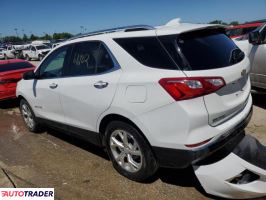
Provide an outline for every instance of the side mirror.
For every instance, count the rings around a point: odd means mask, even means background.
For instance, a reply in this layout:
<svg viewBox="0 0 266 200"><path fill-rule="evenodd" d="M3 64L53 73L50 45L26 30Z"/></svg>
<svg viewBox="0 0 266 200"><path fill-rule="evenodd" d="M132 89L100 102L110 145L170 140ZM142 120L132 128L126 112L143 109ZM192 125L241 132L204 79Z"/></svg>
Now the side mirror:
<svg viewBox="0 0 266 200"><path fill-rule="evenodd" d="M26 80L30 80L37 79L37 77L35 73L33 72L35 71L29 71L23 74L23 79Z"/></svg>
<svg viewBox="0 0 266 200"><path fill-rule="evenodd" d="M252 45L257 45L261 44L261 36L259 32L260 31L254 31L250 33L249 34L249 43L254 44Z"/></svg>

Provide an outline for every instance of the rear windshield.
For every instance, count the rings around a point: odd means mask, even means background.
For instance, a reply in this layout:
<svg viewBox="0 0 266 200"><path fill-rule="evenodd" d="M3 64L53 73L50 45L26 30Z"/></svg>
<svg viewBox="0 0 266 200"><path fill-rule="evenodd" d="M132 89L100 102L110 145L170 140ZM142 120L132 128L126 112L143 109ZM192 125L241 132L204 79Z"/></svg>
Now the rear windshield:
<svg viewBox="0 0 266 200"><path fill-rule="evenodd" d="M169 53L179 66L184 70L202 70L220 68L232 65L237 63L244 59L244 54L226 34L217 32L196 31L194 32L173 36L163 36L159 37L162 42Z"/></svg>
<svg viewBox="0 0 266 200"><path fill-rule="evenodd" d="M138 37L134 38L125 38L115 39L116 42L125 50L138 61L144 65L155 68L170 69L178 69L178 68L173 61L161 44L157 37Z"/></svg>
<svg viewBox="0 0 266 200"><path fill-rule="evenodd" d="M9 71L18 70L30 68L34 67L28 63L24 62L20 62L18 63L12 63L4 64L0 64L0 72L5 72Z"/></svg>

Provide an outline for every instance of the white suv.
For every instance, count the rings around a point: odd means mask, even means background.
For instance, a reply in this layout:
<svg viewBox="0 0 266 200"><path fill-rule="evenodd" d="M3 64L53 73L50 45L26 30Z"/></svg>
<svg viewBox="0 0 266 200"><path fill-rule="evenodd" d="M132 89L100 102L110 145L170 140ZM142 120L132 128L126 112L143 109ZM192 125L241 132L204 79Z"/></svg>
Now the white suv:
<svg viewBox="0 0 266 200"><path fill-rule="evenodd" d="M96 32L70 39L57 47L49 53L34 72L27 73L17 87L17 97L21 100L20 107L24 119L30 131L35 132L45 125L72 133L89 141L94 144L105 147L116 170L132 180L143 181L152 176L159 167L184 168L201 160L224 146L232 146L244 133L244 129L251 115L252 101L250 93L250 81L248 76L250 69L249 61L231 39L226 36L224 28L216 25L188 24L169 24L161 27L139 26L133 26Z"/></svg>

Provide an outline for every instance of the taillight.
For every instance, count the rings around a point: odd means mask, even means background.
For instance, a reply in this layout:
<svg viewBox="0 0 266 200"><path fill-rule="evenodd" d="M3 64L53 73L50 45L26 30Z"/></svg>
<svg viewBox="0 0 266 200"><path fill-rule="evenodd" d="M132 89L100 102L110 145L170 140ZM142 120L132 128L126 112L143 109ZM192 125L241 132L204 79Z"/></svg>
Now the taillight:
<svg viewBox="0 0 266 200"><path fill-rule="evenodd" d="M223 87L226 83L222 77L186 77L184 78L164 78L159 81L159 83L176 101L194 98L212 93L218 90Z"/></svg>

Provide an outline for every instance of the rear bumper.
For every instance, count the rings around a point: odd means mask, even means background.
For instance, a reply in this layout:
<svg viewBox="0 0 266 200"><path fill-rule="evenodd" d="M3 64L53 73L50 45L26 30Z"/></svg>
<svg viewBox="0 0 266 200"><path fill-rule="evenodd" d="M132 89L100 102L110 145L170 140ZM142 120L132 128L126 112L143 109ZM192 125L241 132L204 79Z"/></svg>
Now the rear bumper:
<svg viewBox="0 0 266 200"><path fill-rule="evenodd" d="M193 151L193 150L172 149L168 148L157 147L153 147L153 150L157 158L160 167L175 168L184 168L190 165L190 164L194 164L198 162L211 155L219 150L224 149L230 150L232 151L237 144L242 140L245 135L244 130L250 120L252 116L253 111L251 107L250 113L243 120L214 142L207 146L201 149Z"/></svg>

